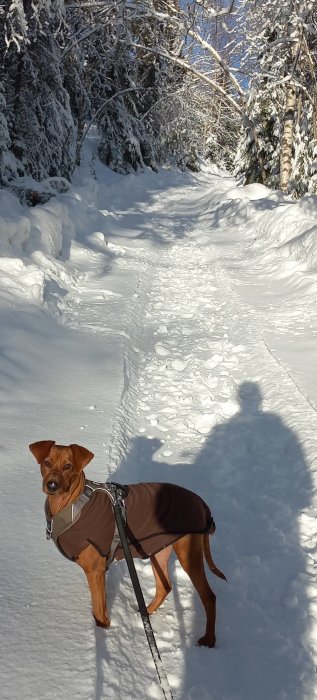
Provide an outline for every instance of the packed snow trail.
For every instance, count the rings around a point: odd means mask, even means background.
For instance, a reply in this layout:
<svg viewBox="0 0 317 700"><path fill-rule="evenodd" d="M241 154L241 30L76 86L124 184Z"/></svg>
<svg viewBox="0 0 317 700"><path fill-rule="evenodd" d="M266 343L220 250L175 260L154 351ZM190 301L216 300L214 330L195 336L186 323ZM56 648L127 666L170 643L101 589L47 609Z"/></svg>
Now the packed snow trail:
<svg viewBox="0 0 317 700"><path fill-rule="evenodd" d="M197 634L196 613L185 607L186 630L182 639L175 623L170 651L184 647L184 670L196 663L197 678L206 680L206 698L278 698L313 697L313 662L307 647L309 608L315 601L316 556L305 563L302 547L315 548L316 508L309 503L316 486L308 466L316 460L316 415L289 375L273 357L262 337L263 331L255 310L243 303L233 290L215 247L200 248L198 229L189 232L186 241L177 242L166 252L160 252L146 313L147 327L144 353L139 362L139 400L135 403L135 386L130 408L125 397L125 426L130 412L132 445L124 463L115 473L117 480L127 480L132 472L138 480L164 480L175 481L200 492L212 506L218 528L214 548L228 576L230 592L214 581L218 599L218 653L210 677L206 679L205 659L192 646L192 634ZM179 698L198 697L202 692L201 682L188 689L186 676L178 688ZM234 643L230 652L223 643L221 615L225 616L225 629ZM309 528L303 539L302 525Z"/></svg>
<svg viewBox="0 0 317 700"><path fill-rule="evenodd" d="M317 630L316 561L316 461L317 419L314 400L283 354L277 330L284 325L295 334L299 315L306 329L314 319L311 299L273 302L262 280L272 272L259 258L249 242L256 234L257 217L248 203L250 224L234 201L234 181L209 172L197 175L164 173L123 179L107 187L95 183L73 186L76 199L88 203L85 224L61 254L66 265L77 271L64 293L53 283L46 289L46 308L57 322L50 337L47 316L32 309L34 340L27 335L30 351L45 352L45 366L32 393L32 381L21 372L20 382L34 412L31 416L26 397L23 442L46 438L83 444L97 454L87 471L89 478L106 478L128 483L143 480L174 481L201 494L211 506L217 528L211 543L215 561L228 577L227 584L209 575L218 603L217 646L213 651L194 646L204 627L204 615L196 593L179 565L172 563L173 590L151 621L175 700L312 700L317 697L315 682ZM33 505L25 514L28 530L27 543L16 540L17 561L23 561L23 573L9 561L20 587L9 592L7 606L13 620L14 637L5 657L8 676L2 675L5 700L61 700L70 694L80 700L158 700L162 697L124 563L112 564L106 583L112 627L106 631L94 628L86 584L79 569L62 558L37 528L44 530L39 476L33 466L32 477L21 489L21 471L8 475L7 494L16 489L16 500L23 510L26 494ZM136 563L146 600L150 600L154 586L150 562ZM6 512L6 521L17 532L16 513ZM15 683L11 678L17 657L20 665ZM7 420L10 441L14 441L14 425ZM15 609L17 593L22 599L22 611ZM57 374L63 395L54 390ZM7 639L11 636L9 621L5 620ZM18 393L12 386L12 407Z"/></svg>
<svg viewBox="0 0 317 700"><path fill-rule="evenodd" d="M158 250L138 249L118 259L119 266L130 267L133 256L143 286L143 297L136 296L133 313L128 328L124 362L126 386L113 427L109 476L120 481L143 480L172 480L199 492L212 506L217 525L214 550L229 579L228 589L214 580L218 598L218 650L206 668L205 650L196 650L193 644L204 623L203 615L181 570L177 567L178 587L153 622L167 667L175 697L250 698L312 697L313 660L307 647L308 626L303 611L313 603L316 591L309 582L316 572L316 560L311 558L308 569L302 548L306 541L309 551L315 530L316 509L309 506L314 484L307 464L316 454L316 433L312 435L312 424L316 425L316 415L289 375L275 359L263 338L264 330L256 309L242 302L231 283L222 261L220 248L210 242L210 207L205 217L199 213L205 191L200 192L197 186L158 198L147 213L160 240ZM179 227L179 214L188 208L188 200L192 208L187 231L172 230L171 220ZM104 679L110 679L113 660L103 660ZM151 575L149 564L138 568L146 582ZM303 518L310 534L302 539L300 527ZM118 610L119 628L124 629L126 612L122 616ZM155 690L148 691L146 697L156 697ZM230 648L225 643L226 634L231 640ZM170 639L166 640L166 621Z"/></svg>

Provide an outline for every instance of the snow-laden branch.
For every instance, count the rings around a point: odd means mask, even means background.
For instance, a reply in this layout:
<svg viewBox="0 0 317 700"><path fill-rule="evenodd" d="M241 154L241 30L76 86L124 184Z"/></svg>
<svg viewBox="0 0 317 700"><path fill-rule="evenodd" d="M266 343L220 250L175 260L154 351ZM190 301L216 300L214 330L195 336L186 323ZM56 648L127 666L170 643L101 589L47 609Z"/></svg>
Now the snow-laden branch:
<svg viewBox="0 0 317 700"><path fill-rule="evenodd" d="M239 83L235 77L226 63L225 63L220 55L212 45L201 37L199 33L192 29L188 29L188 34L205 50L212 56L219 65L225 74L232 83L239 94L245 100L245 94Z"/></svg>
<svg viewBox="0 0 317 700"><path fill-rule="evenodd" d="M110 4L105 5L105 3L99 3L95 5L88 5L86 7L97 8L94 24L92 27L81 26L76 32L74 32L68 44L63 50L61 54L61 60L63 61L67 55L73 48L75 46L88 39L92 35L99 31L101 26L99 22L101 15L104 22L104 15L110 15L114 9L116 9L123 4L124 0L118 0ZM79 6L68 6L67 9L82 9L86 5L81 5ZM101 7L103 9L97 9Z"/></svg>
<svg viewBox="0 0 317 700"><path fill-rule="evenodd" d="M222 10L217 10L211 7L206 7L205 2L204 0L196 0L196 5L202 7L206 14L212 19L217 19L231 14L234 6L235 0L231 0L231 1L229 6L221 9Z"/></svg>
<svg viewBox="0 0 317 700"><path fill-rule="evenodd" d="M223 96L226 101L241 115L243 115L243 109L235 99L223 88L215 81L210 78L204 73L197 70L191 65L184 60L177 57L171 54L136 43L131 42L130 46L138 50L155 54L178 65L198 78L203 82L207 84Z"/></svg>

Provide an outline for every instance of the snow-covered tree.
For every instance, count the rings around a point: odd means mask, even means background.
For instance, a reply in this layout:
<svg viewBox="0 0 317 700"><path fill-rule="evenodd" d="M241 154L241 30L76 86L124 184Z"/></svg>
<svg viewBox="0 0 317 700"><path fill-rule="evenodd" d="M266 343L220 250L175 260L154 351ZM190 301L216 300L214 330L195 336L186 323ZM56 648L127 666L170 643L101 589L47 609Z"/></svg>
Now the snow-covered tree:
<svg viewBox="0 0 317 700"><path fill-rule="evenodd" d="M37 4L29 0L10 0L5 3L5 9L2 16L4 36L4 46L2 45L3 82L7 108L7 121L9 126L12 152L18 164L18 172L30 174L37 179L55 175L69 176L72 168L73 121L69 106L69 97L63 85L63 77L60 58L60 51L55 35L62 20L63 3L58 0L38 0Z"/></svg>
<svg viewBox="0 0 317 700"><path fill-rule="evenodd" d="M201 139L202 132L209 137L209 155L223 163L232 164L239 133L239 119L241 118L244 93L230 65L230 52L228 45L231 16L234 0L228 4L220 0L195 0L187 6L163 2L154 15L154 20L163 16L169 31L170 41L152 43L148 46L141 35L133 45L139 53L147 51L159 57L166 65L170 64L179 69L180 82L179 89L175 93L175 100L171 99L168 104L168 122L174 125L174 130L169 128L167 144L177 143L180 149L182 136L185 150L191 153L190 161L197 150L195 144L199 143L198 151L206 153L201 144L206 144L206 138ZM186 91L188 98L187 105L183 101L181 111L177 108L180 119L178 124L176 111L171 118L173 102L179 104ZM193 129L194 121L198 129ZM152 9L148 6L149 15Z"/></svg>
<svg viewBox="0 0 317 700"><path fill-rule="evenodd" d="M6 102L3 93L3 87L0 82L0 183L6 184L16 176L17 172L16 162L11 150L11 142L7 120L7 115Z"/></svg>
<svg viewBox="0 0 317 700"><path fill-rule="evenodd" d="M66 0L63 18L58 35L58 41L60 49L64 77L63 84L67 92L69 99L70 108L75 127L75 135L76 145L74 149L74 166L80 164L81 149L87 122L91 115L91 104L88 85L86 79L86 42L90 36L93 42L94 29L93 14L91 10L86 17L85 12L85 4L70 0Z"/></svg>
<svg viewBox="0 0 317 700"><path fill-rule="evenodd" d="M249 95L244 124L244 132L238 154L240 171L244 171L247 181L260 181L272 187L279 187L284 191L294 192L295 196L315 187L311 164L316 156L316 118L317 18L316 4L311 0L265 0L260 4L255 0L243 0L243 20L246 31L247 47L244 64L251 75Z"/></svg>
<svg viewBox="0 0 317 700"><path fill-rule="evenodd" d="M27 172L37 179L53 175L71 176L91 124L97 125L101 135L99 156L107 165L120 172L129 172L145 166L155 168L158 163L172 162L182 167L196 168L200 157L208 157L221 166L231 168L235 157L239 130L242 124L242 136L238 150L239 172L243 172L246 181L258 181L300 195L306 191L317 191L317 85L316 76L317 54L317 10L313 0L192 0L186 5L175 0L5 0L0 9L0 178L2 183Z"/></svg>
<svg viewBox="0 0 317 700"><path fill-rule="evenodd" d="M147 18L143 4L137 0L134 4L109 0L102 3L92 0L89 4L70 4L67 10L69 33L68 45L63 52L66 70L66 80L78 128L78 155L89 124L94 123L98 126L101 136L99 154L103 162L119 172L124 172L148 165L154 167L155 157L153 146L153 135L145 116L157 100L157 91L161 90L164 80L163 71L155 71L155 63L159 63L152 55L144 61L131 46L133 39L142 25L142 32L149 36L152 31L147 26ZM75 67L76 89L72 88L75 82L70 79L68 68L70 64Z"/></svg>
<svg viewBox="0 0 317 700"><path fill-rule="evenodd" d="M39 179L51 175L70 176L75 165L79 162L82 145L90 124L94 123L99 128L101 136L99 155L106 164L121 173L169 161L185 166L197 167L197 156L209 154L218 162L231 163L237 119L240 109L237 99L239 85L231 72L219 42L220 32L213 36L210 30L218 16L207 1L192 3L187 9L179 7L177 0L100 0L6 0L0 12L1 35L0 44L3 89L0 108L1 120L1 158L4 163L4 154L11 154L11 166L16 165L18 175L28 173ZM222 0L213 0L212 5L223 15ZM210 41L218 44L215 51Z"/></svg>
<svg viewBox="0 0 317 700"><path fill-rule="evenodd" d="M99 153L102 160L116 170L123 172L147 165L155 168L155 163L163 161L168 155L164 150L166 121L163 117L164 104L171 115L171 96L177 91L182 79L178 68L158 52L172 45L178 31L170 26L169 15L162 0L136 0L132 3L124 2L113 6L107 16L107 23L102 22L94 39L94 46L89 48L89 57L87 61L87 73L90 85L92 104L92 113L98 124L102 135ZM140 44L143 49L137 50L135 44Z"/></svg>
<svg viewBox="0 0 317 700"><path fill-rule="evenodd" d="M113 9L113 24L101 27L99 35L95 40L94 51L89 57L89 72L93 76L90 83L92 107L94 118L101 132L101 138L99 153L101 160L118 172L124 172L136 170L145 165L154 165L154 155L149 134L147 133L146 126L140 119L145 92L147 88L138 72L138 62L133 51L129 47L128 40L129 24L126 12L122 13L121 7ZM100 70L100 61L102 57L103 71Z"/></svg>

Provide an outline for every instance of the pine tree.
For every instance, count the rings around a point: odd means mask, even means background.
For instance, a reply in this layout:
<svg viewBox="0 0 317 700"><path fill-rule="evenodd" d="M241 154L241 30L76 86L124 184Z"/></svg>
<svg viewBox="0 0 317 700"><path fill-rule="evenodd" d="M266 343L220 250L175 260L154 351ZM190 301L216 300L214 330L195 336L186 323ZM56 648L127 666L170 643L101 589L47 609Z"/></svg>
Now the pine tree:
<svg viewBox="0 0 317 700"><path fill-rule="evenodd" d="M16 0L5 3L4 25L5 45L2 57L5 78L3 83L7 106L7 120L10 129L11 149L18 165L18 175L31 174L36 179L42 179L49 176L69 176L73 166L73 122L69 104L69 97L63 85L59 46L54 36L54 30L57 29L62 19L62 3L52 0L41 0L35 4L28 0Z"/></svg>
<svg viewBox="0 0 317 700"><path fill-rule="evenodd" d="M177 91L181 72L169 61L158 54L173 42L175 31L170 27L167 16L167 7L163 0L137 0L134 4L123 4L123 10L117 12L112 25L112 31L107 27L107 37L105 43L108 47L107 62L103 89L98 91L98 102L103 97L105 108L101 104L99 122L102 132L102 138L99 151L102 160L118 171L135 170L139 167L149 166L153 168L168 157L164 136L166 121L163 116L164 108L171 97L171 93ZM136 50L135 43L142 45L142 50Z"/></svg>
<svg viewBox="0 0 317 700"><path fill-rule="evenodd" d="M16 177L17 173L16 161L11 151L11 142L6 115L7 111L6 106L6 102L3 93L3 86L0 82L0 183L7 184Z"/></svg>

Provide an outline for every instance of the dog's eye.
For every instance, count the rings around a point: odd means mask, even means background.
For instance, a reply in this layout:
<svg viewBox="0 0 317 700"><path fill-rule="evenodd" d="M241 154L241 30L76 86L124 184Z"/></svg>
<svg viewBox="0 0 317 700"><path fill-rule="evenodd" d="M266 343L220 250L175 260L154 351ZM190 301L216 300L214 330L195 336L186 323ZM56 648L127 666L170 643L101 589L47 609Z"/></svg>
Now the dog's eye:
<svg viewBox="0 0 317 700"><path fill-rule="evenodd" d="M49 468L51 465L49 461L47 460L46 459L43 463L44 466Z"/></svg>
<svg viewBox="0 0 317 700"><path fill-rule="evenodd" d="M72 464L71 463L67 463L63 466L63 470L68 470L72 468Z"/></svg>

